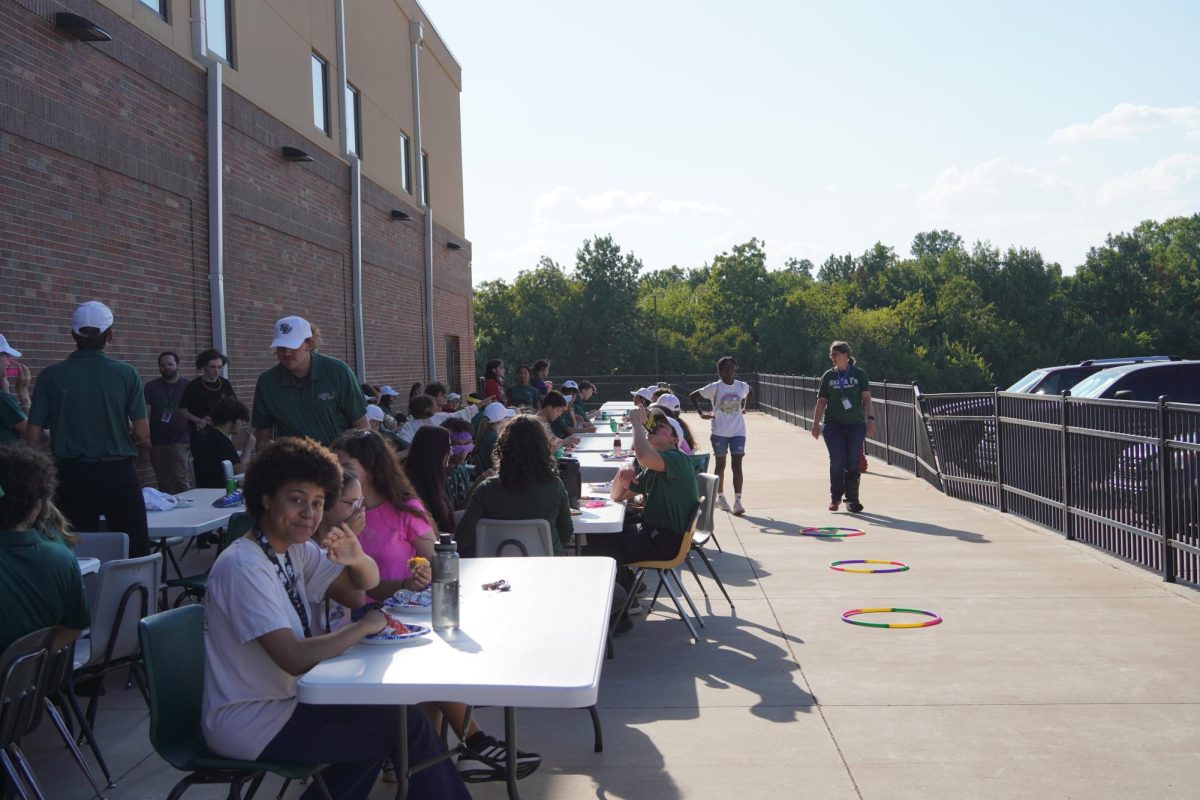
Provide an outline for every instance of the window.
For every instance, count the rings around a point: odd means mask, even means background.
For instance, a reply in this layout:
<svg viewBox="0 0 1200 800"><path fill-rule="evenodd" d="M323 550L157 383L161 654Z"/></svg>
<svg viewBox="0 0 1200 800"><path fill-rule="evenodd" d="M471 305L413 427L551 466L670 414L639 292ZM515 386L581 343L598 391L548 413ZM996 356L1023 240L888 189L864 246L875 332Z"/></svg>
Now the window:
<svg viewBox="0 0 1200 800"><path fill-rule="evenodd" d="M406 134L401 133L400 138L401 160L401 184L404 191L410 194L412 193L412 179L411 148L409 139Z"/></svg>
<svg viewBox="0 0 1200 800"><path fill-rule="evenodd" d="M316 128L327 135L329 134L328 91L328 67L327 62L314 52L311 59L312 63L312 89L314 124Z"/></svg>
<svg viewBox="0 0 1200 800"><path fill-rule="evenodd" d="M166 0L140 0L141 4L149 8L165 20L167 17Z"/></svg>
<svg viewBox="0 0 1200 800"><path fill-rule="evenodd" d="M347 121L347 149L361 159L362 155L360 92L347 82L345 98Z"/></svg>
<svg viewBox="0 0 1200 800"><path fill-rule="evenodd" d="M231 0L205 0L205 16L206 34L210 53L229 63L232 63L232 25Z"/></svg>
<svg viewBox="0 0 1200 800"><path fill-rule="evenodd" d="M444 335L446 378L446 384L450 392L461 393L461 368L459 344L459 337L454 335Z"/></svg>
<svg viewBox="0 0 1200 800"><path fill-rule="evenodd" d="M429 207L430 201L429 168L428 156L426 152L422 150L421 157L421 197L420 202L423 207Z"/></svg>

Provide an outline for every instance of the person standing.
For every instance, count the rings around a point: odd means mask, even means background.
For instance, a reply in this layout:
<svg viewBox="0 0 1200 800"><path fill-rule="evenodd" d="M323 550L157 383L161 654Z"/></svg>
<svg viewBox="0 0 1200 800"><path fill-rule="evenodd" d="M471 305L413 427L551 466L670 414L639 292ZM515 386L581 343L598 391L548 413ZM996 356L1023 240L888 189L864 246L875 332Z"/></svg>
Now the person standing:
<svg viewBox="0 0 1200 800"><path fill-rule="evenodd" d="M28 367L18 362L16 366L16 373L12 378L14 393L10 394L8 390L10 359L20 358L21 353L11 346L3 335L0 335L0 373L6 385L0 393L0 444L22 440L27 422L27 414L31 403L28 388L30 377Z"/></svg>
<svg viewBox="0 0 1200 800"><path fill-rule="evenodd" d="M751 393L750 385L736 379L737 361L731 356L724 356L717 363L719 380L691 393L689 398L702 419L712 420L710 438L716 462L716 472L719 478L717 507L729 511L729 506L724 494L724 471L727 453L731 459L735 498L732 510L736 516L746 513L742 501L743 479L742 462L745 454L746 430L744 415ZM712 405L712 413L703 411L698 403L701 398L709 400Z"/></svg>
<svg viewBox="0 0 1200 800"><path fill-rule="evenodd" d="M506 373L506 367L501 359L492 359L486 362L483 389L483 395L508 406L508 400L503 384L503 380Z"/></svg>
<svg viewBox="0 0 1200 800"><path fill-rule="evenodd" d="M866 437L874 434L874 420L869 380L865 371L855 365L850 346L845 341L833 341L829 353L833 368L825 372L821 379L811 433L814 438L823 438L829 453L830 465L830 501L828 510L837 512L844 494L848 510L853 513L861 512L864 507L860 500L860 457Z"/></svg>
<svg viewBox="0 0 1200 800"><path fill-rule="evenodd" d="M77 349L68 358L43 370L36 384L25 437L30 444L40 443L44 429L50 429L51 449L57 463L59 486L56 504L77 531L98 531L99 517L103 513L110 531L125 532L129 537L129 553L132 558L150 554L145 507L134 464L137 450L151 447L143 383L135 367L106 355L103 349L113 340L113 313L104 303L89 301L79 305L72 316L72 333ZM132 425L133 442L128 432Z"/></svg>
<svg viewBox="0 0 1200 800"><path fill-rule="evenodd" d="M187 420L190 426L193 441L198 437L194 435L204 430L206 426L212 423L211 414L216 405L226 398L235 397L233 385L220 374L228 362L224 354L214 349L209 349L200 353L195 359L196 369L201 373L199 379L190 381L185 388L180 403L179 414Z"/></svg>
<svg viewBox="0 0 1200 800"><path fill-rule="evenodd" d="M527 407L535 412L540 406L541 393L531 384L532 376L532 369L527 365L520 365L516 370L517 383L510 386L507 391L507 401L497 401L513 407Z"/></svg>
<svg viewBox="0 0 1200 800"><path fill-rule="evenodd" d="M146 383L144 391L150 423L151 446L150 457L160 490L172 494L178 494L188 490L192 484L191 468L188 461L190 440L189 421L182 415L182 398L190 382L178 376L179 359L177 353L166 351L158 356L159 378Z"/></svg>
<svg viewBox="0 0 1200 800"><path fill-rule="evenodd" d="M260 453L274 436L309 437L327 446L348 428L369 429L365 401L357 380L348 365L333 357L316 352L320 343L320 331L300 316L289 316L275 322L272 344L279 363L258 376L254 398L251 424L254 429L257 448Z"/></svg>

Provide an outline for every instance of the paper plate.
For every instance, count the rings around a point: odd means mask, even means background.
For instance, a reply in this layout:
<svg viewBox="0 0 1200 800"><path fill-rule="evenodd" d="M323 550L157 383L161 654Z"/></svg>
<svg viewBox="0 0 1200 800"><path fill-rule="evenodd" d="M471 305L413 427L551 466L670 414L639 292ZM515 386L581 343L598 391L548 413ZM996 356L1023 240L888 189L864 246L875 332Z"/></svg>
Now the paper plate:
<svg viewBox="0 0 1200 800"><path fill-rule="evenodd" d="M432 631L428 626L405 623L410 632L403 634L397 634L389 628L379 633L365 637L360 641L365 644L376 645L392 645L407 642L427 635Z"/></svg>

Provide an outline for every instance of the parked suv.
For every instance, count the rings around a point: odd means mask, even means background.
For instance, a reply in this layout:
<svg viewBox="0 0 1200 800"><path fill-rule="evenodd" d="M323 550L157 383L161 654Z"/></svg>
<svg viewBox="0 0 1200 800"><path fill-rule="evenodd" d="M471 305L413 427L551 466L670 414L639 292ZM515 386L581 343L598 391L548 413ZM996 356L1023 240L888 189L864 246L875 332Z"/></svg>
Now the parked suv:
<svg viewBox="0 0 1200 800"><path fill-rule="evenodd" d="M1035 369L1014 383L1005 391L1014 393L1045 394L1056 395L1072 387L1083 379L1103 370L1121 365L1180 360L1180 356L1136 356L1117 358L1091 359L1074 364Z"/></svg>
<svg viewBox="0 0 1200 800"><path fill-rule="evenodd" d="M1159 363L1140 363L1108 368L1089 376L1070 388L1071 396L1082 398L1101 398L1143 401L1155 401L1164 394L1173 402L1200 404L1200 361L1173 360Z"/></svg>

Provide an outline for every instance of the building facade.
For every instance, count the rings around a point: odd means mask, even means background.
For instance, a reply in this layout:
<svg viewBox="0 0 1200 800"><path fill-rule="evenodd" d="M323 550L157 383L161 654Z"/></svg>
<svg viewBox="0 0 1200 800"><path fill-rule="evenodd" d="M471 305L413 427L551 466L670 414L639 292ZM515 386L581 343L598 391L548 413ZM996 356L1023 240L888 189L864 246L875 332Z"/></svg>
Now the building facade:
<svg viewBox="0 0 1200 800"><path fill-rule="evenodd" d="M159 351L176 350L187 366L198 351L221 343L230 358L230 378L248 403L258 374L275 361L268 347L275 319L299 313L321 328L324 352L343 359L374 385L436 380L473 388L473 337L470 247L464 229L460 119L461 68L414 0L0 0L0 328L36 373L73 349L68 320L76 303L97 298L112 306L117 319L110 351L153 378ZM110 41L82 41L80 35L59 12L75 14L112 37ZM301 151L310 161L288 160L284 147Z"/></svg>

